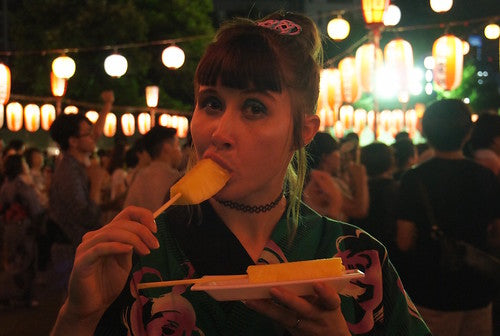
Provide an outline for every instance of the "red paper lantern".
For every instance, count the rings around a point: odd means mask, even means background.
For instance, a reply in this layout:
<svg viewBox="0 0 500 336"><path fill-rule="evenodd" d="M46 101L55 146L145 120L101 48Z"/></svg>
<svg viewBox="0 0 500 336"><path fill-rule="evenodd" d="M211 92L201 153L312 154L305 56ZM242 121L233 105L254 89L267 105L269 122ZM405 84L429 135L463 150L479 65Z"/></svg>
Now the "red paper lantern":
<svg viewBox="0 0 500 336"><path fill-rule="evenodd" d="M433 43L432 54L435 61L435 66L433 70L434 80L437 85L445 90L452 90L458 87L461 83L463 70L463 45L461 40L455 36L448 34L439 38Z"/></svg>
<svg viewBox="0 0 500 336"><path fill-rule="evenodd" d="M390 0L362 0L362 7L364 19L367 25L383 25L383 19L384 13L387 9L390 3Z"/></svg>
<svg viewBox="0 0 500 336"><path fill-rule="evenodd" d="M360 75L360 86L364 92L372 92L374 86L375 70L383 66L383 61L382 50L378 47L375 52L375 45L372 43L364 44L358 48L355 55L356 67L357 71Z"/></svg>
<svg viewBox="0 0 500 336"><path fill-rule="evenodd" d="M361 92L359 84L359 75L356 69L355 61L355 57L346 57L339 62L339 67L341 79L342 97L343 102L351 104L358 100L361 96Z"/></svg>

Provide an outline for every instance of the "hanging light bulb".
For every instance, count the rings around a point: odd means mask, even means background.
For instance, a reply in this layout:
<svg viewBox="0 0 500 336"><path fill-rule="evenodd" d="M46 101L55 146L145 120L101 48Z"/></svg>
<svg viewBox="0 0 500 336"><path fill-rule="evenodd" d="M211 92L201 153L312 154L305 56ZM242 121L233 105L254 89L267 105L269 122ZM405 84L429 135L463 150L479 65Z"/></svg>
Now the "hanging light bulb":
<svg viewBox="0 0 500 336"><path fill-rule="evenodd" d="M184 63L185 59L185 55L183 50L180 48L174 45L173 45L164 49L162 53L162 61L165 66L170 69L177 69L181 67Z"/></svg>
<svg viewBox="0 0 500 336"><path fill-rule="evenodd" d="M9 67L2 63L0 63L0 103L1 105L5 105L8 101L10 97L11 83L11 73Z"/></svg>
<svg viewBox="0 0 500 336"><path fill-rule="evenodd" d="M115 54L110 55L105 59L104 66L106 72L109 76L113 77L118 78L122 76L126 73L128 67L128 63L126 58L118 53L113 53Z"/></svg>
<svg viewBox="0 0 500 336"><path fill-rule="evenodd" d="M327 26L327 32L330 38L337 41L345 39L349 34L350 30L350 26L348 21L347 21L340 16L331 20L330 20Z"/></svg>
<svg viewBox="0 0 500 336"><path fill-rule="evenodd" d="M384 13L383 18L383 22L385 26L393 26L397 25L400 21L401 17L401 12L398 6L391 4Z"/></svg>
<svg viewBox="0 0 500 336"><path fill-rule="evenodd" d="M500 34L500 26L496 24L488 24L485 28L484 30L484 34L486 38L491 39L491 40L499 38Z"/></svg>
<svg viewBox="0 0 500 336"><path fill-rule="evenodd" d="M446 12L450 10L453 4L453 0L430 0L430 5L433 11L439 13Z"/></svg>
<svg viewBox="0 0 500 336"><path fill-rule="evenodd" d="M56 58L52 63L52 70L57 77L67 79L71 78L74 74L76 69L76 65L73 59L67 56L63 55Z"/></svg>

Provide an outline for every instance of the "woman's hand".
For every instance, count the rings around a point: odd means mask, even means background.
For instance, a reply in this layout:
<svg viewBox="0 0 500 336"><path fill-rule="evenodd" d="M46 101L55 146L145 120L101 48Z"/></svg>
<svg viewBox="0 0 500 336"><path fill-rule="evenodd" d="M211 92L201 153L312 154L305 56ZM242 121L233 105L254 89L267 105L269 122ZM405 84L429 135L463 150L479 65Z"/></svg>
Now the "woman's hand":
<svg viewBox="0 0 500 336"><path fill-rule="evenodd" d="M136 207L127 207L108 224L98 230L89 232L83 236L82 242L77 249L73 268L70 278L68 296L60 313L56 325L56 331L58 325L79 325L84 321L90 328L94 328L104 312L118 296L126 284L132 265L132 250L142 255L149 254L151 249L158 248L159 244L152 232L156 232L156 225L151 211Z"/></svg>
<svg viewBox="0 0 500 336"><path fill-rule="evenodd" d="M330 286L323 283L317 283L314 285L315 295L308 297L299 297L287 290L279 288L271 288L272 300L253 300L244 302L248 307L275 320L285 327L292 335L299 335L303 336L316 335L343 336L350 335L347 325L340 308L340 298L336 291Z"/></svg>
<svg viewBox="0 0 500 336"><path fill-rule="evenodd" d="M340 189L332 177L327 172L319 170L312 170L310 173L310 179L304 190L304 202L316 211L321 214L331 218L338 219L340 215L342 206L342 201L343 197Z"/></svg>

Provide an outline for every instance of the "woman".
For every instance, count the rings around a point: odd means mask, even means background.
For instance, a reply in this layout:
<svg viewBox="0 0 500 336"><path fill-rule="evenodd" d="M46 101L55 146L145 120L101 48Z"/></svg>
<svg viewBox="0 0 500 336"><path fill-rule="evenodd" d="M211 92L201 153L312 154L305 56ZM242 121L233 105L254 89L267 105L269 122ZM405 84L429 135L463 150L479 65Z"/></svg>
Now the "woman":
<svg viewBox="0 0 500 336"><path fill-rule="evenodd" d="M100 230L87 234L78 250L70 283L69 295L60 312L52 335L62 335L69 332L83 334L115 332L119 334L140 335L166 334L175 335L347 335L354 333L425 335L428 330L408 301L397 275L388 261L383 247L359 229L321 217L300 203L301 186L305 173L304 145L311 141L319 125L318 117L314 115L319 83L319 68L316 61L320 51L318 33L312 21L298 14L275 14L261 21L239 20L223 26L201 60L195 75L196 104L191 125L193 144L197 158L211 158L230 172L230 180L213 198L196 206L178 206L169 209L154 221L150 211L133 207L127 208L109 224ZM341 255L346 266L363 268L367 276L358 283L346 287L342 301L334 289L320 283L315 284L316 295L303 299L279 288L272 289L273 300L217 302L203 292L190 291L187 286L177 286L144 292L135 290L136 282L198 277L209 274L242 274L250 264L313 259ZM131 280L127 281L132 265L132 249L140 255L134 264ZM293 173L290 164L296 150L298 173Z"/></svg>

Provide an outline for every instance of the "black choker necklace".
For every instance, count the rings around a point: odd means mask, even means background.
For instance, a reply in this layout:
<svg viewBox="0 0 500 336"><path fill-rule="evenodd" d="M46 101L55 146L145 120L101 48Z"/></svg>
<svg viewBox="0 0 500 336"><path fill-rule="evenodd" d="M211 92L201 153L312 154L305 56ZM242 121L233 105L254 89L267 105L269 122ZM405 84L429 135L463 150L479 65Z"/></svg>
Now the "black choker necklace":
<svg viewBox="0 0 500 336"><path fill-rule="evenodd" d="M256 213L267 212L276 207L282 198L283 196L283 192L281 192L277 198L273 201L269 203L262 205L257 205L251 206L236 202L225 200L217 200L219 203L229 208L248 213Z"/></svg>

